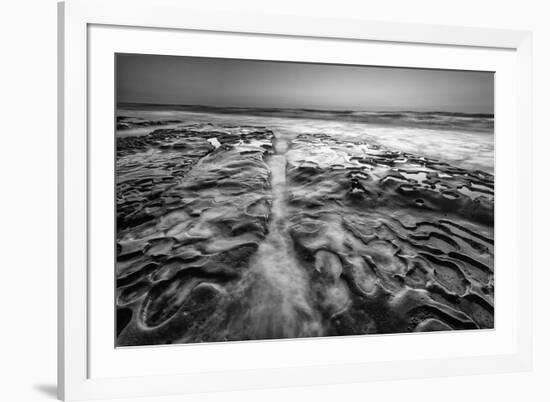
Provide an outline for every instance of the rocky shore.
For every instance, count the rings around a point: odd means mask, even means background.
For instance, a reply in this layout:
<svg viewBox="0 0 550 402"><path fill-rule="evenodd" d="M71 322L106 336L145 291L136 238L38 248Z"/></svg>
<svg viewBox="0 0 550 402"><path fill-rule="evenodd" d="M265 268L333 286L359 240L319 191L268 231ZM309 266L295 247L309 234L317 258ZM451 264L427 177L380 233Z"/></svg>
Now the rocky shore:
<svg viewBox="0 0 550 402"><path fill-rule="evenodd" d="M145 136L117 137L116 185L117 207L117 346L406 332L493 328L493 235L494 179L492 173L466 169L425 157L387 149L357 140L343 140L318 132L282 139L267 127L196 124L158 129Z"/></svg>

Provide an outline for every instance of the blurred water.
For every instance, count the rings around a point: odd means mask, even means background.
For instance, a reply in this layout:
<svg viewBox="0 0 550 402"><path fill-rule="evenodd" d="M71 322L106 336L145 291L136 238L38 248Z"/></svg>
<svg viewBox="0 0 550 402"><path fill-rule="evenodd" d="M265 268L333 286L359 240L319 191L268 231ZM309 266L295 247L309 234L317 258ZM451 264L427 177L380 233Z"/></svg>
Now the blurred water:
<svg viewBox="0 0 550 402"><path fill-rule="evenodd" d="M322 332L322 326L318 315L311 306L309 277L296 259L292 240L288 233L288 227L286 193L287 192L286 175L287 158L285 154L288 146L285 140L277 140L275 144L275 153L267 161L271 174L272 197L270 222L267 236L260 246L250 266L249 279L254 290L251 297L253 332L260 338L274 338L319 336Z"/></svg>
<svg viewBox="0 0 550 402"><path fill-rule="evenodd" d="M182 124L211 123L217 125L225 125L244 126L249 125L269 127L278 138L291 140L300 134L323 133L339 139L362 140L391 150L407 152L444 161L463 168L483 170L490 173L494 172L494 149L493 118L486 115L472 115L405 112L401 113L371 112L350 112L292 111L273 111L246 109L222 109L215 111L195 111L172 109L161 109L157 107L146 109L142 108L120 109L117 115L139 117L149 120L181 120ZM159 128L174 128L179 124L171 124L163 126L141 127L117 131L118 136L145 135Z"/></svg>

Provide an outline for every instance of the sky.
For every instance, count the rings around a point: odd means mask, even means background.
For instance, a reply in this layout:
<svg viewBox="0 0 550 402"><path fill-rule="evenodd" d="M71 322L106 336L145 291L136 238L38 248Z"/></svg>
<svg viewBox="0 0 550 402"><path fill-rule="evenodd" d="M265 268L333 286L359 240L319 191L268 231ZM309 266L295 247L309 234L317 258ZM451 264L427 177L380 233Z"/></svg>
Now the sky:
<svg viewBox="0 0 550 402"><path fill-rule="evenodd" d="M417 69L266 61L154 55L118 54L116 60L117 102L127 102L160 104L284 108L304 108L330 110L396 110L441 111L471 113L494 113L494 81L492 72Z"/></svg>

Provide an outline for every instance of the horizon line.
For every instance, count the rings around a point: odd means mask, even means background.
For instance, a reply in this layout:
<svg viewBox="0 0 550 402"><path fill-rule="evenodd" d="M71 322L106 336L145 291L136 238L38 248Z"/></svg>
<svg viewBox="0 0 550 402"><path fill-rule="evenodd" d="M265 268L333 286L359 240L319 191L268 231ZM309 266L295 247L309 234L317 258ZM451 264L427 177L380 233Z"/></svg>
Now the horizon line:
<svg viewBox="0 0 550 402"><path fill-rule="evenodd" d="M413 110L415 109L386 109L382 108L378 109L323 109L311 108L289 107L278 107L256 106L239 106L219 105L197 104L158 103L147 102L117 101L116 104L117 108L121 105L137 105L160 106L191 107L196 107L220 109L226 108L239 109L273 110L292 110L318 112L338 112L342 113L365 112L392 113L400 112L403 113L442 113L462 115L473 115L489 117L494 117L494 112L490 113L484 112L460 112L447 110L437 109Z"/></svg>

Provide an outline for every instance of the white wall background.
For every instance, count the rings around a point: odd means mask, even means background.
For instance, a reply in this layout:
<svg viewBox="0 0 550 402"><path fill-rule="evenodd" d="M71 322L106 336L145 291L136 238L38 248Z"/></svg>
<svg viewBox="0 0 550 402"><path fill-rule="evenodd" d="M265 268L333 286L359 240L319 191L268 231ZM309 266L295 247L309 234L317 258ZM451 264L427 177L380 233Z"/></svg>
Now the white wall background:
<svg viewBox="0 0 550 402"><path fill-rule="evenodd" d="M56 50L56 0L19 0L2 3L0 81L0 192L0 401L33 401L55 400L56 366ZM295 401L371 400L398 401L447 401L507 400L544 401L550 400L550 325L549 304L550 267L546 253L548 248L550 205L548 154L549 140L550 27L546 2L534 0L510 1L488 0L357 0L339 0L324 3L320 0L224 1L204 1L215 12L232 9L259 10L329 17L362 17L367 19L502 28L528 29L534 31L535 51L534 57L535 201L535 290L534 297L535 337L535 366L533 372L507 375L434 379L216 394L150 399L161 401ZM181 0L194 4L198 0Z"/></svg>

